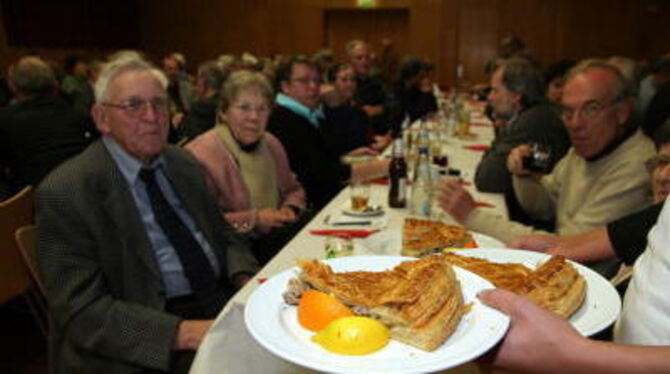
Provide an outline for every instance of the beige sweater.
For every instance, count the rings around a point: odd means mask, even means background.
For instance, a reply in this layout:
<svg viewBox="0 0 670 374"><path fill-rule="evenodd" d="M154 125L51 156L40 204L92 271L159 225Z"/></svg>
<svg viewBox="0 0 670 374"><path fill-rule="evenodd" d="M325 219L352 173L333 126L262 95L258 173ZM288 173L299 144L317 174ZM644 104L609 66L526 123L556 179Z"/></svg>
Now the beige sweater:
<svg viewBox="0 0 670 374"><path fill-rule="evenodd" d="M531 216L546 219L556 217L556 232L561 235L575 234L590 229L603 226L611 221L648 206L651 202L649 175L645 168L644 162L655 154L653 143L639 131L638 131L610 154L594 162L588 162L574 153L572 147L551 173L538 181L527 177L514 177L513 181L515 194L523 207ZM489 235L508 243L519 236L546 232L514 222L508 221L479 209L475 209L463 224L471 230Z"/></svg>

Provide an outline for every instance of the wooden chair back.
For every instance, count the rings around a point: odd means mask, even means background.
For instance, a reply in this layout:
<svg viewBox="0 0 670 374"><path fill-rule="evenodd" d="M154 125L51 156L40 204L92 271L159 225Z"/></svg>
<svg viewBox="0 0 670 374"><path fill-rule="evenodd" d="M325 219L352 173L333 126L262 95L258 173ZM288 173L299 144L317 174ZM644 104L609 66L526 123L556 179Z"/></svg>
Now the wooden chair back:
<svg viewBox="0 0 670 374"><path fill-rule="evenodd" d="M19 228L15 233L15 237L20 253L25 264L30 272L34 282L41 293L44 294L44 289L43 284L37 269L35 256L37 227L34 225L27 225Z"/></svg>
<svg viewBox="0 0 670 374"><path fill-rule="evenodd" d="M0 305L11 299L24 293L31 285L33 281L28 268L25 264L22 257L15 238L15 233L20 227L33 224L34 222L34 190L30 185L5 201L0 201Z"/></svg>

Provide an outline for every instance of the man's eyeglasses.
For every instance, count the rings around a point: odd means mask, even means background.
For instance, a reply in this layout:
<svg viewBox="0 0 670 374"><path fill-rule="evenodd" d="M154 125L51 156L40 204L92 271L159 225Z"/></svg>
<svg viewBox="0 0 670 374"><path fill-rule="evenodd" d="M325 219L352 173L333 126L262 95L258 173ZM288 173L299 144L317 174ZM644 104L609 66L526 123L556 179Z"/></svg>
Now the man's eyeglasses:
<svg viewBox="0 0 670 374"><path fill-rule="evenodd" d="M293 82L297 82L304 85L307 85L311 83L318 85L321 83L319 78L315 78L304 77L300 78L294 78L290 80Z"/></svg>
<svg viewBox="0 0 670 374"><path fill-rule="evenodd" d="M652 157L648 160L645 163L645 167L646 165L648 172L652 172L657 168L662 168L668 165L670 165L670 156L668 155L659 155Z"/></svg>
<svg viewBox="0 0 670 374"><path fill-rule="evenodd" d="M565 122L571 119L577 114L578 119L592 119L599 115L602 111L611 106L616 104L619 100L612 101L606 104L595 100L592 100L587 102L578 108L574 108L563 106L560 109L560 113L561 117Z"/></svg>
<svg viewBox="0 0 670 374"><path fill-rule="evenodd" d="M269 114L271 109L267 106L266 105L258 106L255 107L249 104L239 104L237 105L232 105L232 108L234 108L246 114L251 114L255 112L257 114L261 116L265 116Z"/></svg>
<svg viewBox="0 0 670 374"><path fill-rule="evenodd" d="M163 114L167 113L168 106L168 102L167 98L159 97L148 100L137 98L133 98L117 103L104 102L100 105L120 109L129 115L136 117L144 114L148 107L150 107L157 113Z"/></svg>

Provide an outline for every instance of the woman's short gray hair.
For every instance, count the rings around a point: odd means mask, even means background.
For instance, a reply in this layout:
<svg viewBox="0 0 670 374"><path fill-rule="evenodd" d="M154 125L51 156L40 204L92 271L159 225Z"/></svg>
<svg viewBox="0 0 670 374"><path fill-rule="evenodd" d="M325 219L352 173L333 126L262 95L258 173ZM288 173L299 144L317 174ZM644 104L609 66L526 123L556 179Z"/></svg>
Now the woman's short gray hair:
<svg viewBox="0 0 670 374"><path fill-rule="evenodd" d="M99 104L107 100L109 93L109 87L111 82L122 73L133 70L137 70L146 71L154 75L164 89L166 89L168 84L168 80L164 73L145 60L132 57L122 57L110 61L103 66L98 79L95 84L94 91L95 91L96 103Z"/></svg>
<svg viewBox="0 0 670 374"><path fill-rule="evenodd" d="M237 97L240 92L247 89L253 88L257 89L266 100L269 106L271 107L273 103L273 91L271 85L265 75L259 72L243 70L232 72L224 83L221 90L220 96L219 111L223 112L227 111L230 105Z"/></svg>

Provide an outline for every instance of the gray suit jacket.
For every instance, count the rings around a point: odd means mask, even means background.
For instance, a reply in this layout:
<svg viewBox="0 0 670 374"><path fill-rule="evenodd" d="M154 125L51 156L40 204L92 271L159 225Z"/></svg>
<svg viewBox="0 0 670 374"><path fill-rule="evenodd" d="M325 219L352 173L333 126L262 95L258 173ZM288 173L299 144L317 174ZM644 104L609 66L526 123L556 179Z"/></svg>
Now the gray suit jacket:
<svg viewBox="0 0 670 374"><path fill-rule="evenodd" d="M50 339L50 372L55 373L134 373L169 369L173 340L180 318L164 312L166 300L164 287L152 247L127 184L102 142L98 141L51 173L38 188L37 214L38 234L37 261L43 275L53 323ZM185 151L170 145L164 152L168 175L184 206L212 246L224 271L230 276L240 271L256 271L256 263L247 246L222 219L197 162Z"/></svg>

